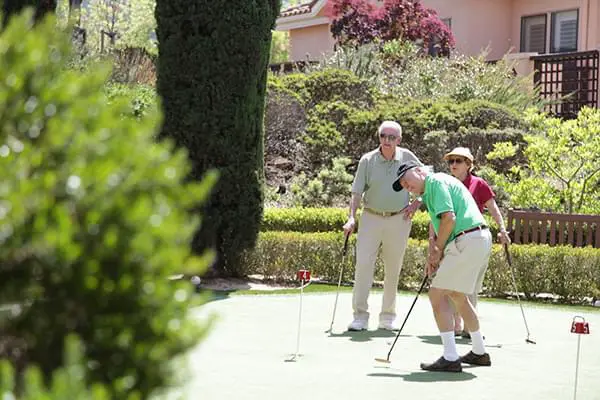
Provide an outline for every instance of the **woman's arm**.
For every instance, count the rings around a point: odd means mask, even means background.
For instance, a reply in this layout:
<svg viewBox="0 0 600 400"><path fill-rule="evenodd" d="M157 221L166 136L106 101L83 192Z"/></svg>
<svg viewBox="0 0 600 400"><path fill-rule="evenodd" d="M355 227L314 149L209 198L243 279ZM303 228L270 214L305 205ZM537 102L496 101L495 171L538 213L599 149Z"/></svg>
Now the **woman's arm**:
<svg viewBox="0 0 600 400"><path fill-rule="evenodd" d="M499 228L498 239L502 244L510 244L511 242L509 235L505 228L502 216L497 204L493 197L485 203L485 205L489 211Z"/></svg>

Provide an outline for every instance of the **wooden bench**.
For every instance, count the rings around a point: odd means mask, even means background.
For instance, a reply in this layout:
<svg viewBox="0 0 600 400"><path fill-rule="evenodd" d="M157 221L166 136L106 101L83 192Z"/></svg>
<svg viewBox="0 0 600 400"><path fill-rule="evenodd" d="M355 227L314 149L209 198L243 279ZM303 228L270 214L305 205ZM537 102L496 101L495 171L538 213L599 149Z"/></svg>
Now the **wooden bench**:
<svg viewBox="0 0 600 400"><path fill-rule="evenodd" d="M560 245L567 245L578 247L591 246L595 248L600 248L600 215L564 214L510 209L508 213L508 224L507 229L510 235L512 241L516 244L547 244L551 246Z"/></svg>

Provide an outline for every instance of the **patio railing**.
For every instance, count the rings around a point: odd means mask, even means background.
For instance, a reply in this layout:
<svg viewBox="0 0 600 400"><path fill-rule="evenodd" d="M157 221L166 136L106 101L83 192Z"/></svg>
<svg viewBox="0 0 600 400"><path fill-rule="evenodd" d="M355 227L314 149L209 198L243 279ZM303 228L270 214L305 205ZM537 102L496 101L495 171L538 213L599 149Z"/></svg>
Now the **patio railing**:
<svg viewBox="0 0 600 400"><path fill-rule="evenodd" d="M532 56L534 63L534 83L539 85L541 96L550 102L546 110L559 117L568 119L576 117L579 110L585 106L598 107L598 88L599 54L597 50L589 51Z"/></svg>

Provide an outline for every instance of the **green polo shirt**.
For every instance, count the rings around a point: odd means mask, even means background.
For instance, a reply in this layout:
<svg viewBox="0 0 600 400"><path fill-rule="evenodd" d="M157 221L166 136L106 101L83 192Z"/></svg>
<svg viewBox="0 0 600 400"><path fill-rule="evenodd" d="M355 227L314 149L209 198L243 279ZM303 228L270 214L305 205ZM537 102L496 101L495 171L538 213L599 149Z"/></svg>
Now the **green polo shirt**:
<svg viewBox="0 0 600 400"><path fill-rule="evenodd" d="M364 207L383 212L393 212L401 210L407 206L409 202L409 193L405 190L396 193L391 187L396 178L398 169L400 165L410 160L416 162L420 165L423 165L412 152L404 148L396 147L394 158L391 160L386 160L381 153L379 148L363 155L359 162L352 186L352 192L363 195L363 203Z"/></svg>
<svg viewBox="0 0 600 400"><path fill-rule="evenodd" d="M452 241L459 232L485 224L485 220L478 207L472 195L463 183L457 179L445 173L435 173L427 176L425 180L425 188L422 196L423 202L426 206L436 234L438 233L441 220L440 216L446 212L453 212L455 215L455 226L453 231L448 240L448 242Z"/></svg>

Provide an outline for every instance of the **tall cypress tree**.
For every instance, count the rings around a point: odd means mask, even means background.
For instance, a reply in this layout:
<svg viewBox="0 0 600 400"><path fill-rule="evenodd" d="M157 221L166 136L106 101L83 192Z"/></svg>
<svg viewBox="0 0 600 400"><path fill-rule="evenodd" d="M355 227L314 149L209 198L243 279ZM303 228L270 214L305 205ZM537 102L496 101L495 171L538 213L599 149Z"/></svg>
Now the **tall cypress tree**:
<svg viewBox="0 0 600 400"><path fill-rule="evenodd" d="M216 249L218 254L217 268L230 275L236 276L243 273L240 264L241 253L255 244L262 216L263 155L263 117L268 63L272 31L280 9L280 0L157 0L156 13L159 48L157 89L162 98L165 119L161 137L173 138L177 145L187 147L193 166L192 179L200 179L207 170L217 168L220 172L219 182L203 212L203 224L194 241L194 247L198 252L210 247Z"/></svg>
<svg viewBox="0 0 600 400"><path fill-rule="evenodd" d="M35 19L38 20L44 17L47 13L56 11L57 7L57 0L0 0L2 4L3 18L3 24L6 25L7 21L13 14L21 12L25 7L35 7Z"/></svg>

